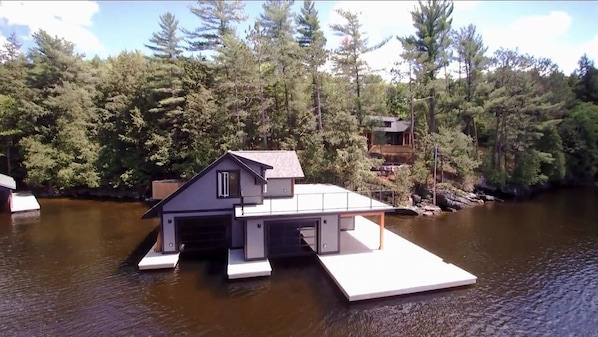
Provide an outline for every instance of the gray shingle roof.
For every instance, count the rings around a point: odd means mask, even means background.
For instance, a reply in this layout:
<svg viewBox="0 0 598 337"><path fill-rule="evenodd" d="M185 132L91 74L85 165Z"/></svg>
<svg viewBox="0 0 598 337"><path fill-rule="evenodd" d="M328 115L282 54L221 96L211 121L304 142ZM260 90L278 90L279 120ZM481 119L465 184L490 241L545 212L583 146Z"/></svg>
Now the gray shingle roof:
<svg viewBox="0 0 598 337"><path fill-rule="evenodd" d="M403 120L397 117L383 116L369 116L369 119L373 121L379 121L379 123L388 122L392 123L390 127L384 127L383 125L378 127L374 127L374 130L388 132L403 132L410 129L410 120Z"/></svg>
<svg viewBox="0 0 598 337"><path fill-rule="evenodd" d="M295 151L275 150L264 150L262 151L231 151L231 153L239 157L244 158L272 166L273 168L266 171L266 178L304 178L304 173L300 164L299 160Z"/></svg>
<svg viewBox="0 0 598 337"><path fill-rule="evenodd" d="M11 177L3 174L0 174L0 187L4 187L9 189L14 190L16 189L16 184L15 180Z"/></svg>

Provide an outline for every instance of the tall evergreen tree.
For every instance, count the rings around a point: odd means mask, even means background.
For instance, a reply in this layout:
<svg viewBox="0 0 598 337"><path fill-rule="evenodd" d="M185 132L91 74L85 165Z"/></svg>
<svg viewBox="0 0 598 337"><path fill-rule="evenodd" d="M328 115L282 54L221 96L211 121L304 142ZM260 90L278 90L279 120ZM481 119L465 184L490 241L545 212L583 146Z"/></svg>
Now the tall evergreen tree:
<svg viewBox="0 0 598 337"><path fill-rule="evenodd" d="M367 70L367 65L362 58L364 54L380 48L390 40L390 38L386 38L378 44L370 45L368 39L362 30L362 26L358 14L347 10L337 9L337 14L341 16L344 21L344 24L333 24L330 27L336 35L344 38L342 41L333 58L337 67L348 79L353 84L355 97L355 106L352 110L357 117L359 123L362 127L365 117L362 104L363 79L364 74Z"/></svg>
<svg viewBox="0 0 598 337"><path fill-rule="evenodd" d="M182 140L180 130L184 112L185 94L183 90L182 78L184 74L178 58L182 52L180 45L181 38L177 36L178 26L178 21L170 12L160 16L160 31L153 34L147 47L154 51L154 68L148 80L152 89L154 104L147 112L146 122L152 126L148 129L149 135L145 145L152 151L150 159L156 166L160 167L163 174L168 174L170 165L180 163L182 159L176 150Z"/></svg>
<svg viewBox="0 0 598 337"><path fill-rule="evenodd" d="M475 153L477 156L477 133L476 116L483 114L483 103L476 99L479 93L478 89L482 86L482 73L487 67L488 62L484 54L488 48L484 46L482 38L477 32L475 26L470 25L460 29L457 33L454 41L457 53L457 57L459 62L459 77L464 72L464 103L463 101L461 112L465 120L465 129L467 134L473 137L475 146Z"/></svg>
<svg viewBox="0 0 598 337"><path fill-rule="evenodd" d="M397 37L403 45L405 49L412 52L405 55L405 57L415 60L416 68L422 78L423 85L428 88L427 93L430 98L429 117L429 128L431 133L436 132L436 89L433 82L437 77L439 71L447 65L449 60L449 48L451 44L450 34L452 21L453 3L449 0L428 0L426 1L419 1L419 5L415 10L411 12L414 27L416 30L416 34L406 37Z"/></svg>
<svg viewBox="0 0 598 337"><path fill-rule="evenodd" d="M326 39L321 29L317 11L314 2L310 0L305 0L301 10L301 14L298 18L298 31L299 35L298 40L299 45L303 48L305 61L310 71L312 79L312 96L314 113L317 119L317 124L319 132L323 131L321 101L320 93L321 89L320 72L320 67L324 65L327 59L327 50L325 49Z"/></svg>
<svg viewBox="0 0 598 337"><path fill-rule="evenodd" d="M196 6L190 6L191 13L195 15L200 21L200 26L191 30L184 29L183 31L186 35L189 46L188 50L195 51L215 50L218 47L224 44L223 38L227 35L235 35L235 29L234 24L238 23L246 19L244 12L244 3L239 0L226 1L224 0L198 0Z"/></svg>
<svg viewBox="0 0 598 337"><path fill-rule="evenodd" d="M302 84L300 80L300 49L294 39L296 28L293 20L294 16L290 9L295 1L283 0L268 0L263 5L264 12L260 15L260 24L263 28L265 37L268 38L266 60L272 67L271 94L274 102L273 106L276 111L269 115L274 118L280 115L281 119L271 124L273 137L278 147L293 149L300 148L302 139L305 134L315 129L313 114L309 114L305 102L302 98L303 94Z"/></svg>
<svg viewBox="0 0 598 337"><path fill-rule="evenodd" d="M115 57L109 58L106 62L106 72L98 86L101 93L97 102L99 113L98 138L100 146L98 165L101 169L102 186L109 186L115 188L131 188L140 186L148 182L152 177L153 163L148 159L151 154L145 145L147 138L152 133L151 126L145 122L145 113L153 102L147 93L150 89L146 80L150 70L150 61L138 52L131 53L123 52Z"/></svg>
<svg viewBox="0 0 598 337"><path fill-rule="evenodd" d="M19 142L25 154L24 163L27 170L27 180L31 185L54 184L63 187L99 187L99 177L96 166L98 146L95 141L96 129L96 119L93 99L96 93L93 86L94 80L85 70L81 56L74 53L74 45L62 39L54 38L41 30L32 35L36 46L28 52L34 66L30 69L27 79L28 89L27 100L21 107L21 122L29 126L23 130L26 136Z"/></svg>
<svg viewBox="0 0 598 337"><path fill-rule="evenodd" d="M588 57L585 53L578 62L578 67L572 76L575 82L574 89L577 98L583 102L591 102L598 105L598 69L594 66L594 62L588 58Z"/></svg>
<svg viewBox="0 0 598 337"><path fill-rule="evenodd" d="M159 23L160 31L153 34L149 41L151 43L144 45L153 52L154 57L171 60L180 56L183 51L180 45L182 38L178 36L178 26L179 22L172 13L167 12L159 17L160 21Z"/></svg>

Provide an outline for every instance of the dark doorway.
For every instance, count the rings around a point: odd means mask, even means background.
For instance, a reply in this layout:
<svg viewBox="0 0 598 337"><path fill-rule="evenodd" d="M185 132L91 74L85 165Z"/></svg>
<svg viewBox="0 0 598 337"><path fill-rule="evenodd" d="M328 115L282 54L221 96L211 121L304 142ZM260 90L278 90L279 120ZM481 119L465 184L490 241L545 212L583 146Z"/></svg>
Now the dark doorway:
<svg viewBox="0 0 598 337"><path fill-rule="evenodd" d="M199 217L184 217L176 218L176 235L179 248L184 246L183 251L188 252L205 252L221 250L225 250L230 247L231 237L231 215L223 216Z"/></svg>
<svg viewBox="0 0 598 337"><path fill-rule="evenodd" d="M300 220L289 220L266 222L267 228L267 255L272 258L279 257L297 256L313 254L317 252L318 242L318 231L319 219L302 219Z"/></svg>

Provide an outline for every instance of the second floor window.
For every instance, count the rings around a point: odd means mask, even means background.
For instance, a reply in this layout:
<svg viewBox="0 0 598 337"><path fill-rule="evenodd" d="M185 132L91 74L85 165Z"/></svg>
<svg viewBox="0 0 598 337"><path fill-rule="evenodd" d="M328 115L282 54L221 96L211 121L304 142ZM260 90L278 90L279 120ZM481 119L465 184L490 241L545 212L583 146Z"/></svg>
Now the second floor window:
<svg viewBox="0 0 598 337"><path fill-rule="evenodd" d="M384 127L386 128L390 128L392 126L392 122L388 121L384 121Z"/></svg>
<svg viewBox="0 0 598 337"><path fill-rule="evenodd" d="M217 182L218 198L233 198L240 197L240 171L217 171Z"/></svg>

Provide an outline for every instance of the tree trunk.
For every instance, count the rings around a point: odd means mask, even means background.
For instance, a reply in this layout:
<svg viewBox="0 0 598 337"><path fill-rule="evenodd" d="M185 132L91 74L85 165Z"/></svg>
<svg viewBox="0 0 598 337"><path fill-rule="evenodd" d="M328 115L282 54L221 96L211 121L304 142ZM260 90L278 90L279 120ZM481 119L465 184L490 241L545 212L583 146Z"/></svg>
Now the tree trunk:
<svg viewBox="0 0 598 337"><path fill-rule="evenodd" d="M357 106L357 115L360 127L363 126L362 119L362 108L360 92L360 76L359 71L357 67L357 62L355 65L356 85Z"/></svg>
<svg viewBox="0 0 598 337"><path fill-rule="evenodd" d="M507 121L508 113L504 111L503 116L503 122L502 126L503 130L502 129L503 137L503 148L504 146L502 153L504 158L503 160L504 170L506 173L508 168L507 165L508 146L507 129Z"/></svg>
<svg viewBox="0 0 598 337"><path fill-rule="evenodd" d="M492 167L493 169L497 169L497 167L500 167L500 134L500 115L498 112L496 115L495 129L494 144L494 148L492 154Z"/></svg>
<svg viewBox="0 0 598 337"><path fill-rule="evenodd" d="M478 159L478 140L477 127L476 122L474 117L472 117L472 121L474 133L474 154L474 158Z"/></svg>
<svg viewBox="0 0 598 337"><path fill-rule="evenodd" d="M260 121L262 129L262 133L263 149L266 150L268 149L266 122L266 119L264 105L264 98L262 78L261 61L258 61L258 67L259 83L258 83L260 95Z"/></svg>
<svg viewBox="0 0 598 337"><path fill-rule="evenodd" d="M434 89L430 89L430 111L429 115L430 121L430 133L435 133L436 131L435 111L435 91Z"/></svg>
<svg viewBox="0 0 598 337"><path fill-rule="evenodd" d="M314 105L317 121L317 123L318 131L322 132L323 130L322 117L321 110L320 97L320 93L319 76L317 72L317 67L313 75L314 93Z"/></svg>

